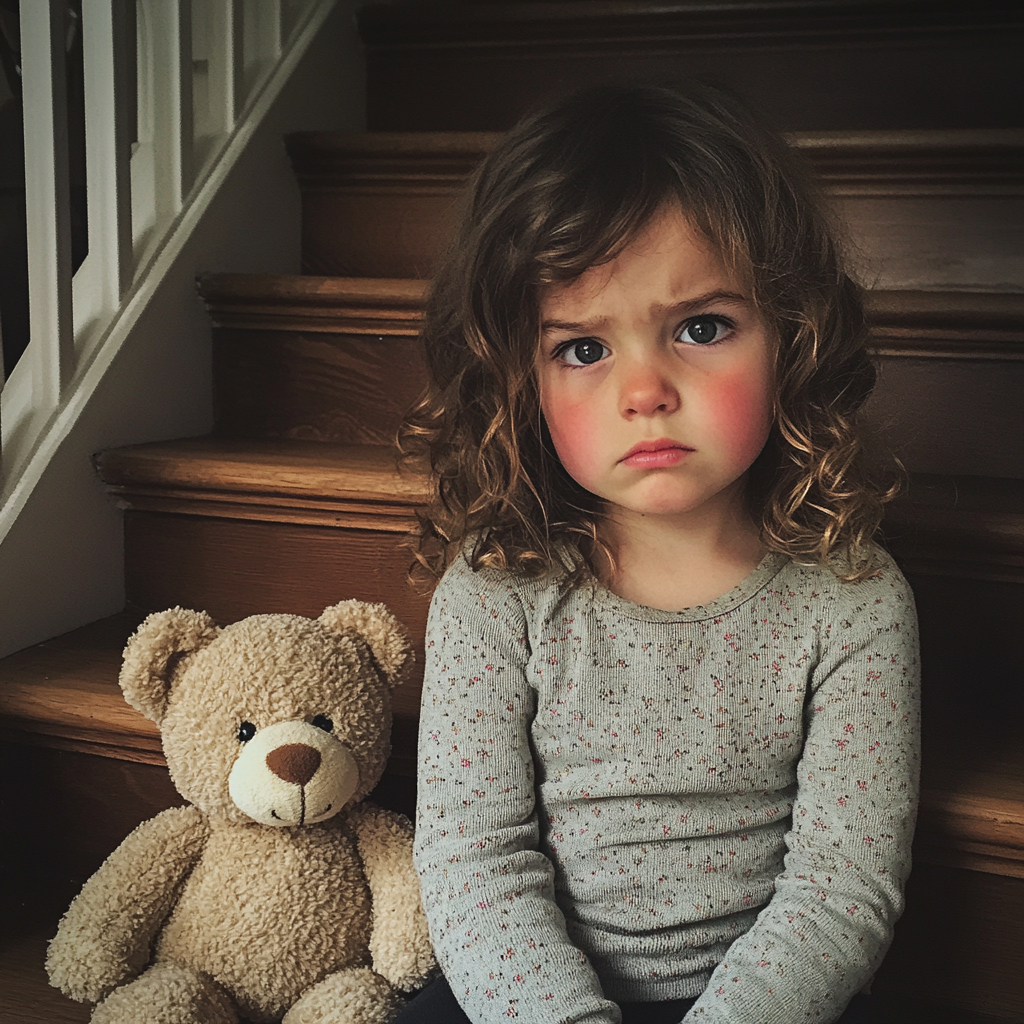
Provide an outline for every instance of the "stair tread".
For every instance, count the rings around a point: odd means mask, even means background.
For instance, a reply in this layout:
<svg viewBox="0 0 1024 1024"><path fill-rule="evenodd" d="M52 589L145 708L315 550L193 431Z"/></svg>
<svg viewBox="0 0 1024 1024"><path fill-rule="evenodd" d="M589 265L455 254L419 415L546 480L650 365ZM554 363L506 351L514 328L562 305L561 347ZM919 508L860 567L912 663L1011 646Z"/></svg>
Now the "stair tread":
<svg viewBox="0 0 1024 1024"><path fill-rule="evenodd" d="M384 304L418 309L422 306L429 284L426 280L413 278L383 278L276 274L209 273L198 277L197 286L203 298L212 303L224 300L249 300L266 306L281 303L305 303L312 306L370 306Z"/></svg>
<svg viewBox="0 0 1024 1024"><path fill-rule="evenodd" d="M427 496L427 477L397 465L397 451L390 446L208 436L130 446L101 453L96 460L103 481L120 489L180 489L283 497L392 503L414 507L423 503Z"/></svg>
<svg viewBox="0 0 1024 1024"><path fill-rule="evenodd" d="M121 614L83 627L0 660L0 721L5 729L44 744L63 745L111 756L163 764L157 727L127 705L116 682L124 643L138 621L138 615ZM1024 874L1024 748L1011 750L942 751L943 763L926 762L922 786L920 833L931 852L961 849L998 858L1003 864L1000 873Z"/></svg>
<svg viewBox="0 0 1024 1024"><path fill-rule="evenodd" d="M158 727L127 704L117 683L124 645L140 620L141 614L122 613L87 625L43 643L25 649L0 660L0 720L4 728L64 742L73 749L86 749L101 753L112 749L135 753L131 760L162 761Z"/></svg>

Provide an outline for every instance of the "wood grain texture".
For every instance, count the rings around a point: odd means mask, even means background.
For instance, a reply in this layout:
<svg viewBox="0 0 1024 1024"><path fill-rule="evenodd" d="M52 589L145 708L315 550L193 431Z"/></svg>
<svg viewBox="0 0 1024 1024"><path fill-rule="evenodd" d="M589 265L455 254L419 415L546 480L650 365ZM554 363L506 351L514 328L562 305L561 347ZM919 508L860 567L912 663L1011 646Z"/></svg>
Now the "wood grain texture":
<svg viewBox="0 0 1024 1024"><path fill-rule="evenodd" d="M988 0L975 4L848 2L729 3L609 2L371 4L360 13L360 29L367 46L368 126L377 130L504 130L536 105L584 86L619 81L651 81L684 88L696 79L724 85L781 128L791 130L877 129L1021 126L1019 104L1011 98L1024 92L1019 56L1022 29L1020 7L1009 0ZM949 75L952 66L970 67L970 74Z"/></svg>
<svg viewBox="0 0 1024 1024"><path fill-rule="evenodd" d="M214 332L213 352L215 429L220 433L236 436L289 438L371 444L393 444L401 421L424 391L427 375L422 348L417 338L401 335L359 335L217 328Z"/></svg>
<svg viewBox="0 0 1024 1024"><path fill-rule="evenodd" d="M48 921L29 932L5 938L0 943L0 991L4 992L0 1004L0 1024L87 1024L92 1014L93 1005L74 1002L49 985L44 965L48 942L56 931L57 921Z"/></svg>
<svg viewBox="0 0 1024 1024"><path fill-rule="evenodd" d="M472 170L494 146L500 134L476 132L383 132L358 134L296 133L287 140L302 192L303 273L380 277L428 277L451 239L460 214L459 195ZM1011 197L1024 195L1024 129L968 129L957 131L826 131L790 133L789 141L811 165L828 194L835 197ZM856 207L845 211L856 218Z"/></svg>
<svg viewBox="0 0 1024 1024"><path fill-rule="evenodd" d="M415 592L405 578L412 558L402 536L387 532L158 513L127 512L125 519L126 586L129 600L143 608L158 609L177 605L206 610L219 622L231 622L248 615L265 612L286 612L315 617L327 606L347 598L386 603L409 631L416 654L416 666L408 682L396 691L395 712L411 716L418 712L424 630L429 597Z"/></svg>
<svg viewBox="0 0 1024 1024"><path fill-rule="evenodd" d="M8 737L28 733L47 738L48 744L102 754L116 751L118 756L147 763L164 763L158 727L128 705L117 683L124 644L138 623L139 615L124 614L95 623L62 637L26 649L0 661L0 725Z"/></svg>
<svg viewBox="0 0 1024 1024"><path fill-rule="evenodd" d="M256 329L382 335L417 335L428 284L424 280L253 274L205 274L198 279L197 286L216 326L252 327Z"/></svg>
<svg viewBox="0 0 1024 1024"><path fill-rule="evenodd" d="M1024 583L1024 480L1019 479L927 474L918 474L911 477L908 491L888 508L884 525L886 544L899 559L905 571L916 576L935 575L959 578Z"/></svg>
<svg viewBox="0 0 1024 1024"><path fill-rule="evenodd" d="M108 451L95 457L100 474L124 508L178 512L230 518L303 523L405 533L415 525L415 510L426 500L426 480L409 469L398 467L396 450L379 445L312 444L302 441L228 438L214 436L136 446Z"/></svg>
<svg viewBox="0 0 1024 1024"><path fill-rule="evenodd" d="M865 295L870 332L869 347L875 356L977 360L1024 361L1024 293L950 292L868 290Z"/></svg>
<svg viewBox="0 0 1024 1024"><path fill-rule="evenodd" d="M646 41L654 45L676 39L691 39L706 43L727 38L743 40L755 46L791 38L850 41L858 37L879 37L883 44L902 34L919 37L952 35L958 38L973 31L1020 33L1023 24L1018 6L1003 0L985 0L969 6L932 4L922 0L897 5L861 0L824 4L810 0L780 0L722 5L670 0L597 0L582 5L572 0L547 0L543 2L515 2L495 0L457 4L426 4L408 1L401 3L367 5L359 14L360 33L368 46L434 49L464 43L518 49L564 40L574 44L602 41L610 43Z"/></svg>
<svg viewBox="0 0 1024 1024"><path fill-rule="evenodd" d="M306 132L289 135L285 141L303 196L302 243L303 273L382 277L429 277L447 241L457 216L456 200L472 170L499 137L491 133L320 133Z"/></svg>
<svg viewBox="0 0 1024 1024"><path fill-rule="evenodd" d="M907 910L896 926L895 940L872 984L872 994L883 1000L900 996L921 1004L917 1013L901 1018L908 1024L968 1018L974 1014L991 1021L1017 1022L1024 1019L1024 987L1019 982L1019 954L1024 936L1024 883L1019 879L915 862L907 890Z"/></svg>
<svg viewBox="0 0 1024 1024"><path fill-rule="evenodd" d="M309 277L294 275L224 275L207 275L201 279L201 291L216 325L271 332L326 332L338 335L369 334L384 337L416 336L420 327L429 284L425 280ZM864 298L869 327L869 346L876 355L924 358L1017 361L1024 360L1024 294L1015 291L923 290L867 289ZM352 317L358 317L365 329L353 330Z"/></svg>
<svg viewBox="0 0 1024 1024"><path fill-rule="evenodd" d="M124 508L222 518L274 521L406 533L414 527L416 510L425 502L428 493L426 477L397 468L393 449L372 445L312 444L300 441L207 437L114 449L96 457L101 474ZM1024 481L1008 478L913 474L909 492L889 508L884 526L886 540L908 573L1013 582L1024 580Z"/></svg>

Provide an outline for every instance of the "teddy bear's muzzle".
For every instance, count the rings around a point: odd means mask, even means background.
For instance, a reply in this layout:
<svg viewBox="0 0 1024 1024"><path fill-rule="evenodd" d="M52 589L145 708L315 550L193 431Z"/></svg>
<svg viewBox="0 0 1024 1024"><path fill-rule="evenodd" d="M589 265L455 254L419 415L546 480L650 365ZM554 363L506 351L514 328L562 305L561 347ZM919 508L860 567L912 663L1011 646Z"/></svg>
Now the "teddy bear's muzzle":
<svg viewBox="0 0 1024 1024"><path fill-rule="evenodd" d="M331 734L304 721L287 721L273 724L257 731L242 747L229 776L229 793L236 806L252 819L263 824L278 826L299 826L324 821L340 811L357 789L359 779L356 764L349 750Z"/></svg>

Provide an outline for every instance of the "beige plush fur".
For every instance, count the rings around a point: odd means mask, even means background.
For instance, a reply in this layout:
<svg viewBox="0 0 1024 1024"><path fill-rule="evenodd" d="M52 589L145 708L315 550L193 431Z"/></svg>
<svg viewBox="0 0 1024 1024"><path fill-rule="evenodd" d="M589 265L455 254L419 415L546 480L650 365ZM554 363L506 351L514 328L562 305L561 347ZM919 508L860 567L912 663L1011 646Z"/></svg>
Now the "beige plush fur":
<svg viewBox="0 0 1024 1024"><path fill-rule="evenodd" d="M379 780L389 753L392 689L409 654L403 631L383 606L350 601L326 609L318 620L288 615L259 615L219 630L207 615L178 608L149 616L126 647L120 683L130 703L160 725L171 778L192 806L168 810L138 827L89 880L64 917L46 958L51 983L76 1000L98 1002L93 1023L235 1024L241 1020L295 1024L384 1024L402 1002L399 993L421 986L436 969L411 859L412 827L403 816L361 802Z"/></svg>

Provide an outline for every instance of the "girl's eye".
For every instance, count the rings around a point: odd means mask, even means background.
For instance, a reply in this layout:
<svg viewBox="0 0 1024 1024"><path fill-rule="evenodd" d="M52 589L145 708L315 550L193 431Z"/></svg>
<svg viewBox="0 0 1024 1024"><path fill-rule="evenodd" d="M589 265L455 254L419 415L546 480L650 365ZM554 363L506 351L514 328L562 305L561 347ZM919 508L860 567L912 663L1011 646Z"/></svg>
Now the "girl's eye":
<svg viewBox="0 0 1024 1024"><path fill-rule="evenodd" d="M321 714L317 714L312 720L311 724L315 727L329 733L333 730L333 723L331 719L325 715Z"/></svg>
<svg viewBox="0 0 1024 1024"><path fill-rule="evenodd" d="M718 317L704 316L688 321L683 327L679 336L679 340L689 344L706 345L722 340L730 326Z"/></svg>
<svg viewBox="0 0 1024 1024"><path fill-rule="evenodd" d="M253 723L244 720L239 727L237 735L240 742L245 743L252 739L257 730Z"/></svg>
<svg viewBox="0 0 1024 1024"><path fill-rule="evenodd" d="M591 365L603 359L608 351L602 343L592 339L585 339L569 343L558 351L557 358L570 365L578 366L583 365Z"/></svg>

